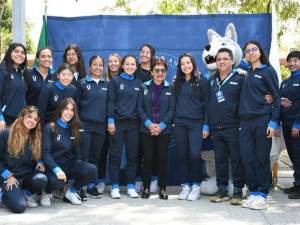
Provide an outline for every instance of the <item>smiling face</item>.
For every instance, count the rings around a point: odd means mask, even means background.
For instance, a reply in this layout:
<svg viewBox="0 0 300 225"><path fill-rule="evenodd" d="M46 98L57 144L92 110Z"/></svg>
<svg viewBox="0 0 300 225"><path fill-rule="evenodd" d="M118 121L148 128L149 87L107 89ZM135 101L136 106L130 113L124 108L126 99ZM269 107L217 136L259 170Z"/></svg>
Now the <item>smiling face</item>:
<svg viewBox="0 0 300 225"><path fill-rule="evenodd" d="M53 58L51 50L47 49L44 49L40 51L39 56L39 66L43 67L44 68L48 68L52 65L53 61Z"/></svg>
<svg viewBox="0 0 300 225"><path fill-rule="evenodd" d="M225 52L221 52L217 54L216 58L216 62L217 68L219 72L227 72L231 71L232 68L234 64L233 59L230 57L229 53Z"/></svg>
<svg viewBox="0 0 300 225"><path fill-rule="evenodd" d="M73 104L69 103L69 105L68 103L62 112L61 115L61 120L65 122L66 123L70 122L73 118L74 114L74 109Z"/></svg>
<svg viewBox="0 0 300 225"><path fill-rule="evenodd" d="M78 55L74 49L69 49L66 54L66 59L67 63L71 65L75 65L77 64L79 59L78 60Z"/></svg>
<svg viewBox="0 0 300 225"><path fill-rule="evenodd" d="M35 112L31 112L33 113L28 113L24 115L23 119L23 123L24 127L28 130L32 130L33 129L37 126L39 119L38 114Z"/></svg>
<svg viewBox="0 0 300 225"><path fill-rule="evenodd" d="M108 67L111 72L118 72L121 63L118 57L113 55L111 55L108 60Z"/></svg>
<svg viewBox="0 0 300 225"><path fill-rule="evenodd" d="M20 66L25 60L26 56L25 55L25 51L22 46L17 46L11 53L11 58L13 62L13 65L16 67Z"/></svg>
<svg viewBox="0 0 300 225"><path fill-rule="evenodd" d="M191 59L188 57L183 57L182 59L181 57L180 63L180 67L182 72L186 75L191 76L191 74L193 70L193 65Z"/></svg>
<svg viewBox="0 0 300 225"><path fill-rule="evenodd" d="M150 47L145 46L141 49L140 54L140 58L142 63L149 63L151 59L151 52L149 48Z"/></svg>
<svg viewBox="0 0 300 225"><path fill-rule="evenodd" d="M133 75L135 72L137 67L135 58L134 58L130 56L126 58L122 66L123 69L125 73L129 75Z"/></svg>
<svg viewBox="0 0 300 225"><path fill-rule="evenodd" d="M287 61L288 63L288 67L291 72L295 71L300 70L300 59L296 57L292 57Z"/></svg>
<svg viewBox="0 0 300 225"><path fill-rule="evenodd" d="M103 72L103 62L101 58L98 57L94 59L91 63L90 68L90 72L91 76L96 78L100 78L100 77Z"/></svg>
<svg viewBox="0 0 300 225"><path fill-rule="evenodd" d="M250 63L252 64L255 63L262 61L260 60L261 54L259 49L257 45L250 43L245 47L244 53L245 53L246 60Z"/></svg>
<svg viewBox="0 0 300 225"><path fill-rule="evenodd" d="M70 85L73 79L73 74L69 69L65 69L61 71L57 76L57 77L61 83L65 86L66 86Z"/></svg>
<svg viewBox="0 0 300 225"><path fill-rule="evenodd" d="M155 66L151 72L152 75L155 83L157 84L161 84L165 79L166 77L167 71L164 65L158 65L160 64L156 65Z"/></svg>

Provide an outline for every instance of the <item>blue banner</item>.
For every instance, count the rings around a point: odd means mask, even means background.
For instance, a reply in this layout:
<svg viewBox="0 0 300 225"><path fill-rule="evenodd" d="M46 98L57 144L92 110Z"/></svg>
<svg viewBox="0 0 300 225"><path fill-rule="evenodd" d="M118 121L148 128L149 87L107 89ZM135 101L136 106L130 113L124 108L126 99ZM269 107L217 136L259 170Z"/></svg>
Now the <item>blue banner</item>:
<svg viewBox="0 0 300 225"><path fill-rule="evenodd" d="M238 37L238 43L242 46L249 40L254 39L260 41L266 52L269 53L271 44L271 34L272 30L271 21L271 14L220 14L216 15L178 16L157 15L147 16L93 16L69 18L48 16L48 35L49 45L53 47L54 51L54 69L62 62L62 55L66 46L71 43L77 43L81 48L84 55L86 66L90 57L94 54L99 54L106 59L109 54L113 52L117 52L122 56L129 54L139 55L139 47L144 43L152 44L155 48L158 56L164 56L169 65L168 81L172 78L176 70L178 56L184 52L191 52L195 57L200 71L205 72L201 59L203 48L208 44L207 29L213 29L223 37L227 24L232 23L235 25Z"/></svg>

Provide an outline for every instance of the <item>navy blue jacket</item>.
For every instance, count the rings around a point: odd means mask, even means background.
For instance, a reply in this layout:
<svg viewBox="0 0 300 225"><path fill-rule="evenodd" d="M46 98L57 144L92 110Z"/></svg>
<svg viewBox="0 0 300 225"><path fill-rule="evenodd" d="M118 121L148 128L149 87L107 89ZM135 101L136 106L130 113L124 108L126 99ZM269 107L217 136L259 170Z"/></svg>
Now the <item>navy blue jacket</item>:
<svg viewBox="0 0 300 225"><path fill-rule="evenodd" d="M226 78L224 79L225 83L221 86L220 90L221 90L225 99L226 100L219 103L216 97L216 93L219 89L218 80L220 81L218 72L210 78L209 83L210 81L209 100L208 107L209 125L211 130L227 128L238 128L239 124L239 118L238 111L241 91L244 79L244 76L241 76L236 73L232 71L233 75L226 81Z"/></svg>
<svg viewBox="0 0 300 225"><path fill-rule="evenodd" d="M14 71L10 74L9 75L4 65L2 64L0 68L0 120L4 120L4 119L3 115L10 116L8 117L16 118L21 110L22 110L22 108L26 106L26 97L25 99L26 88L25 81L23 75L23 71L19 69Z"/></svg>
<svg viewBox="0 0 300 225"><path fill-rule="evenodd" d="M159 118L160 122L160 126L163 130L160 134L167 134L171 133L171 123L173 119L175 108L175 99L173 86L172 86L166 81L164 81L164 87L161 93L160 100ZM141 120L140 129L141 132L150 134L150 130L146 127L153 122L151 121L152 115L152 95L151 86L152 80L144 83L142 93L139 97L138 110L139 108L139 116Z"/></svg>
<svg viewBox="0 0 300 225"><path fill-rule="evenodd" d="M74 141L75 138L71 132L70 127L59 120L54 124L58 132L54 132L54 126L50 124L45 125L43 129L42 142L42 160L45 164L47 168L51 170L55 173L56 169L64 165L67 161L72 160L81 160L79 145L76 145Z"/></svg>
<svg viewBox="0 0 300 225"><path fill-rule="evenodd" d="M138 119L138 108L137 110L138 97L142 89L142 85L141 81L133 76L128 75L123 73L117 76L110 80L108 87L108 119L110 124L115 119L119 120L126 119Z"/></svg>
<svg viewBox="0 0 300 225"><path fill-rule="evenodd" d="M87 75L86 78L81 79L79 83L78 94L78 99L79 113L81 121L81 129L84 129L86 131L90 131L99 132L104 134L106 126L107 118L107 101L108 83L102 76L98 84L92 79L90 75Z"/></svg>
<svg viewBox="0 0 300 225"><path fill-rule="evenodd" d="M41 90L46 87L47 84L50 83L54 82L55 78L55 71L49 68L48 73L48 74L45 80L43 78L38 69L38 67L34 66L30 71L29 69L28 84L27 83L28 87L26 94L26 97L27 105L32 105L37 106Z"/></svg>
<svg viewBox="0 0 300 225"><path fill-rule="evenodd" d="M152 79L152 76L150 70L146 70L141 67L141 64L139 64L135 73L135 77L138 79L140 79L143 83L148 81Z"/></svg>
<svg viewBox="0 0 300 225"><path fill-rule="evenodd" d="M209 86L208 80L207 80L201 75L199 79L195 86L195 90L193 85L190 80L186 81L184 78L182 81L180 93L176 93L176 98L175 121L175 125L181 124L181 121L185 121L189 120L194 122L192 123L196 123L200 122L204 124L208 124L208 116L207 109Z"/></svg>
<svg viewBox="0 0 300 225"><path fill-rule="evenodd" d="M279 87L277 75L275 70L271 67L263 65L261 67L254 70L251 69L245 79L244 82L241 93L239 109L239 114L241 118L246 119L250 119L259 116L269 115L271 120L270 122L274 125L272 128L276 128L276 123L277 125L279 121L280 111L280 102ZM273 97L273 104L268 104L264 98L266 94L271 94Z"/></svg>
<svg viewBox="0 0 300 225"><path fill-rule="evenodd" d="M9 136L9 129L5 129L0 135L0 170L1 178L2 180L6 180L8 176L12 175L17 178L21 178L25 175L30 173L35 170L36 165L37 165L36 161L34 161L32 156L30 146L27 144L24 149L24 153L22 155L18 156L13 156L8 153L7 148L7 144Z"/></svg>
<svg viewBox="0 0 300 225"><path fill-rule="evenodd" d="M44 122L49 122L50 120L51 115L62 101L63 100L67 98L73 98L76 102L77 100L77 88L73 85L72 84L66 87L65 87L61 84L59 80L58 80L53 83L48 84L47 86L43 88L40 94L37 106L41 113L44 120Z"/></svg>
<svg viewBox="0 0 300 225"><path fill-rule="evenodd" d="M288 79L282 82L280 90L280 96L283 97L289 98L290 101L292 101L292 105L290 107L286 108L282 106L281 107L281 120L283 124L287 125L291 125L295 128L300 129L300 70L296 71L294 71Z"/></svg>

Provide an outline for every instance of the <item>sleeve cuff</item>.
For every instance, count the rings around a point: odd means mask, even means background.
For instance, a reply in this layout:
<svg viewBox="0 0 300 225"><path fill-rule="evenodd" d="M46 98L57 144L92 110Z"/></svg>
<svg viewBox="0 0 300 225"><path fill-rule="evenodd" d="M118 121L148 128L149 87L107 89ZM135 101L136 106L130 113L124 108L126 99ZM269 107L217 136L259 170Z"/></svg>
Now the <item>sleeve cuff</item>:
<svg viewBox="0 0 300 225"><path fill-rule="evenodd" d="M11 174L11 172L7 169L5 169L1 174L2 177L6 180Z"/></svg>
<svg viewBox="0 0 300 225"><path fill-rule="evenodd" d="M108 118L108 125L114 124L115 123L113 118Z"/></svg>
<svg viewBox="0 0 300 225"><path fill-rule="evenodd" d="M149 119L147 119L144 123L145 127L149 128L148 127L152 124L152 121Z"/></svg>
<svg viewBox="0 0 300 225"><path fill-rule="evenodd" d="M209 126L206 124L204 124L202 128L202 132L203 131L209 132Z"/></svg>
<svg viewBox="0 0 300 225"><path fill-rule="evenodd" d="M162 121L159 125L160 129L163 130L168 126L164 123Z"/></svg>
<svg viewBox="0 0 300 225"><path fill-rule="evenodd" d="M4 117L1 113L0 117L0 121L4 121Z"/></svg>
<svg viewBox="0 0 300 225"><path fill-rule="evenodd" d="M272 128L273 129L277 129L278 128L278 124L275 122L271 120L268 125L268 127Z"/></svg>
<svg viewBox="0 0 300 225"><path fill-rule="evenodd" d="M53 168L52 170L54 174L58 174L57 173L62 171L62 169L61 168L57 166L58 167Z"/></svg>
<svg viewBox="0 0 300 225"><path fill-rule="evenodd" d="M294 123L292 127L292 128L299 129L300 129L300 124L298 123Z"/></svg>

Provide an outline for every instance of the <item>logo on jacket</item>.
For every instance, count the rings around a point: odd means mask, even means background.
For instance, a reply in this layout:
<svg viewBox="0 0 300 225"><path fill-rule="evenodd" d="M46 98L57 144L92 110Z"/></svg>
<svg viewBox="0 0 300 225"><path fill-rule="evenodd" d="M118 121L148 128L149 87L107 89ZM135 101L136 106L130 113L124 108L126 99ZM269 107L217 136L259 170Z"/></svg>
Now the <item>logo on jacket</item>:
<svg viewBox="0 0 300 225"><path fill-rule="evenodd" d="M58 95L55 95L54 97L54 101L57 102L58 100Z"/></svg>
<svg viewBox="0 0 300 225"><path fill-rule="evenodd" d="M56 139L58 140L56 141L59 141L61 140L61 135L59 133Z"/></svg>
<svg viewBox="0 0 300 225"><path fill-rule="evenodd" d="M144 91L144 95L147 95L148 91L146 88Z"/></svg>
<svg viewBox="0 0 300 225"><path fill-rule="evenodd" d="M123 90L124 88L124 84L122 82L120 85L120 89Z"/></svg>
<svg viewBox="0 0 300 225"><path fill-rule="evenodd" d="M11 79L14 79L14 75L12 73L11 75Z"/></svg>
<svg viewBox="0 0 300 225"><path fill-rule="evenodd" d="M91 88L91 86L89 85L87 85L87 89L90 90Z"/></svg>
<svg viewBox="0 0 300 225"><path fill-rule="evenodd" d="M32 77L33 81L37 81L37 77L35 75Z"/></svg>

